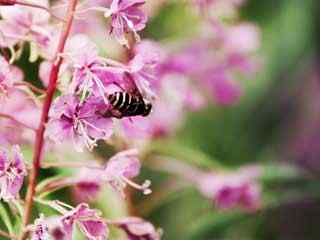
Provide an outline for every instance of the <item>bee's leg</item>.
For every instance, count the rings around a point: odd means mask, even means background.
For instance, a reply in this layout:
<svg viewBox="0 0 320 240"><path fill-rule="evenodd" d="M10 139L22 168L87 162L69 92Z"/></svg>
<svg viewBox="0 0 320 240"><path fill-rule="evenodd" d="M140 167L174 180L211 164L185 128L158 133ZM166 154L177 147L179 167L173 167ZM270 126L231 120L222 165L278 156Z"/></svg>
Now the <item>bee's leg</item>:
<svg viewBox="0 0 320 240"><path fill-rule="evenodd" d="M113 110L110 110L110 112L113 118L114 117L120 119L123 117L123 114L119 111L115 109L111 109Z"/></svg>

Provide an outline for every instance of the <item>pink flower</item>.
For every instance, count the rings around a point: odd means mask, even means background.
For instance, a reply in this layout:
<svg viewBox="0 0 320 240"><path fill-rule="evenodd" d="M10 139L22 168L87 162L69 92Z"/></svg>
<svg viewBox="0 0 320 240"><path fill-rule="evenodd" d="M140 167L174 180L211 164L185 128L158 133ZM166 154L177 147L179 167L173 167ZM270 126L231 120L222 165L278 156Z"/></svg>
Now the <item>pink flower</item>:
<svg viewBox="0 0 320 240"><path fill-rule="evenodd" d="M217 104L224 105L231 105L237 103L242 95L242 89L240 84L235 80L235 76L234 70L239 69L246 73L253 70L253 66L246 55L235 53L237 52L225 52L224 48L221 49L221 56L218 56L216 52L211 51L210 41L199 40L180 53L174 54L172 58L169 57L167 62L162 65L162 70L164 74L173 73L186 75L191 79L198 81L200 83L199 88L204 90L214 99Z"/></svg>
<svg viewBox="0 0 320 240"><path fill-rule="evenodd" d="M147 17L143 11L138 8L145 3L145 0L113 0L111 4L109 9L105 12L105 17L111 16L111 23L110 32L117 40L120 44L125 45L129 48L128 41L125 37L125 33L133 32L136 38L139 39L137 32L144 29L147 21Z"/></svg>
<svg viewBox="0 0 320 240"><path fill-rule="evenodd" d="M45 26L46 30L46 34L43 39L43 40L39 42L39 49L36 49L41 56L46 60L50 61L54 61L55 59L55 52L58 46L58 44L60 36L60 30L58 26L52 24L52 25Z"/></svg>
<svg viewBox="0 0 320 240"><path fill-rule="evenodd" d="M39 69L39 77L42 82L42 84L46 87L48 86L49 82L50 72L52 67L52 63L51 63L48 61L44 61L40 64Z"/></svg>
<svg viewBox="0 0 320 240"><path fill-rule="evenodd" d="M242 89L240 85L240 84L233 80L227 72L221 69L216 69L212 71L207 75L207 79L203 79L207 88L213 97L216 102L217 103L221 105L231 105L237 103L242 95Z"/></svg>
<svg viewBox="0 0 320 240"><path fill-rule="evenodd" d="M146 180L142 185L138 185L138 184L130 180L130 179L135 177L139 174L141 166L138 157L138 150L134 149L129 150L118 153L111 158L106 165L104 169L104 180L108 182L114 189L118 191L123 195L124 195L123 189L128 185L136 189L141 191L145 194L150 194L151 190L149 189L150 181Z"/></svg>
<svg viewBox="0 0 320 240"><path fill-rule="evenodd" d="M12 150L12 157L9 159L7 151L1 150L0 153L0 185L1 187L0 198L6 201L13 199L19 198L19 192L22 186L24 178L27 174L26 167L24 162L23 157L18 146L14 146Z"/></svg>
<svg viewBox="0 0 320 240"><path fill-rule="evenodd" d="M36 219L34 224L35 228L33 231L32 235L31 240L43 240L50 239L49 228L44 219L42 215L40 218ZM59 240L54 238L53 238L55 240ZM62 237L61 239L63 239Z"/></svg>
<svg viewBox="0 0 320 240"><path fill-rule="evenodd" d="M92 240L102 240L107 239L108 233L108 229L107 225L100 217L101 214L95 210L89 208L88 204L84 203L80 204L74 209L64 215L61 220L64 230L67 234L67 239L72 239L72 235L73 229L77 222L80 229L86 237L87 239Z"/></svg>
<svg viewBox="0 0 320 240"><path fill-rule="evenodd" d="M10 65L6 59L1 56L0 57L0 94L7 94L8 90L13 87L13 85L14 83L22 80L23 75L21 71L21 70L16 67Z"/></svg>
<svg viewBox="0 0 320 240"><path fill-rule="evenodd" d="M104 117L102 112L107 108L106 104L99 98L91 97L86 99L82 104L76 96L68 95L64 95L55 100L50 112L50 120L48 128L48 136L52 139L59 142L67 140L71 140L74 144L77 150L81 151L84 145L90 150L96 145L96 141L100 139L108 139L112 134L112 119Z"/></svg>
<svg viewBox="0 0 320 240"><path fill-rule="evenodd" d="M120 82L124 71L124 69L106 66L104 60L98 56L98 50L95 44L88 39L85 35L78 34L73 37L68 43L66 49L67 57L69 57L70 63L73 70L73 81L71 89L78 94L85 96L90 95L99 96L103 98L105 103L109 102L107 101L106 95L108 91L109 86L116 82ZM83 51L79 51L80 48Z"/></svg>
<svg viewBox="0 0 320 240"><path fill-rule="evenodd" d="M74 185L75 187L74 194L75 192L78 201L82 200L87 201L93 200L98 194L102 188L104 183L108 185L118 192L123 196L125 196L124 191L125 187L128 185L146 194L150 194L151 190L149 189L150 185L150 181L146 180L142 185L140 185L130 180L135 177L139 174L141 166L140 162L138 158L138 151L135 149L131 149L129 150L123 151L116 154L110 158L106 165L102 166L90 166L82 168L77 175L60 180L53 184L55 186L65 186Z"/></svg>
<svg viewBox="0 0 320 240"><path fill-rule="evenodd" d="M111 223L120 228L124 230L127 234L129 240L159 240L161 239L161 235L160 231L157 231L154 226L150 223L140 218L136 217L126 217L128 218L124 218L116 220L112 220Z"/></svg>
<svg viewBox="0 0 320 240"><path fill-rule="evenodd" d="M260 31L258 27L253 24L247 23L242 23L235 26L229 27L225 29L223 43L226 53L226 64L228 68L233 69L239 70L246 74L250 74L255 72L259 66L259 64L251 55L257 51L260 47L261 41Z"/></svg>
<svg viewBox="0 0 320 240"><path fill-rule="evenodd" d="M239 206L245 209L250 210L256 210L260 205L260 187L256 180L261 174L260 169L256 167L245 167L234 173L210 173L202 175L198 179L198 187L202 194L216 202L217 207L224 209L228 209L233 208Z"/></svg>
<svg viewBox="0 0 320 240"><path fill-rule="evenodd" d="M165 55L164 51L160 46L155 43L151 41L144 41L138 44L137 44L134 50L134 54L133 58L129 62L128 67L128 71L131 77L138 89L141 94L146 98L150 100L154 99L156 94L155 95L155 90L159 89L160 83L160 79L158 69L159 65L164 59Z"/></svg>
<svg viewBox="0 0 320 240"><path fill-rule="evenodd" d="M77 224L81 231L88 240L103 240L107 239L109 232L108 227L104 220L100 216L100 212L89 208L88 204L82 203L72 210L66 213L61 217L55 217L45 218L42 216L35 221L34 228L32 236L32 240L44 240L48 239L59 240L69 240L73 239L73 231Z"/></svg>
<svg viewBox="0 0 320 240"><path fill-rule="evenodd" d="M31 240L48 240L46 239L55 240L71 240L72 236L68 235L68 233L62 223L61 218L60 216L53 216L48 218L44 218L42 214L38 219L36 219L34 224L34 228L32 232Z"/></svg>
<svg viewBox="0 0 320 240"><path fill-rule="evenodd" d="M75 186L74 190L75 198L77 202L87 202L96 198L102 187L103 181L103 170L99 168L95 169L91 168L84 168L79 171L79 172L72 181L75 182Z"/></svg>
<svg viewBox="0 0 320 240"><path fill-rule="evenodd" d="M232 52L235 51L241 53L251 53L257 51L260 47L261 40L260 31L258 27L256 25L248 23L241 23L241 24L230 27L226 29L225 38L225 44L227 49Z"/></svg>
<svg viewBox="0 0 320 240"><path fill-rule="evenodd" d="M198 39L179 51L169 55L163 63L161 69L163 73L173 73L186 75L190 76L194 76L200 72L206 70L209 63L211 65L216 63L215 59L210 55L210 51L212 47L210 42L206 39Z"/></svg>
<svg viewBox="0 0 320 240"><path fill-rule="evenodd" d="M12 116L17 120L30 128L36 128L38 125L40 117L40 111L34 102L27 93L23 92L23 91L12 88L7 92L7 96L1 100L0 109L0 113ZM1 145L10 143L11 144L18 144L27 142L31 142L33 138L33 132L27 129L23 126L12 120L4 118L0 118L0 141Z"/></svg>
<svg viewBox="0 0 320 240"><path fill-rule="evenodd" d="M35 41L40 44L44 44L48 39L49 34L47 30L48 23L50 15L46 12L41 9L15 5L14 7L10 6L0 7L0 15L3 17L0 21L0 28L5 38L6 42L8 46L12 46L18 42L26 40L31 40ZM42 2L43 6L48 6L48 2L44 0Z"/></svg>

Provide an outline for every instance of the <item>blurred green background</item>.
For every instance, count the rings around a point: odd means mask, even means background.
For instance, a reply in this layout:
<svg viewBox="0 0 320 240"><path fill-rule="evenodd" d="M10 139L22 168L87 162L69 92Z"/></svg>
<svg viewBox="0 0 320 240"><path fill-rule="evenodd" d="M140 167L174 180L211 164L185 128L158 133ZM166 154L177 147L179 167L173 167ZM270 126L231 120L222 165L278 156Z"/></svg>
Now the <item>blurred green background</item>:
<svg viewBox="0 0 320 240"><path fill-rule="evenodd" d="M190 189L171 193L160 204L159 202L148 211L140 210L144 215L164 230L164 239L216 240L259 240L312 240L320 239L320 230L318 226L320 221L319 190L320 151L317 143L320 143L320 114L317 114L317 105L320 100L316 93L320 83L317 74L319 63L319 39L320 2L315 0L248 0L240 10L241 20L255 22L262 29L262 46L259 54L263 60L263 66L254 79L243 81L246 91L238 105L230 107L211 106L198 113L190 114L185 125L179 132L175 140L183 152L184 148L194 149L189 156L195 161L205 158L231 168L235 168L247 163L275 164L263 180L263 191L264 207L256 213L249 214L239 211L217 211L194 190ZM181 1L169 1L152 20L144 36L162 41L168 41L173 38L183 38L192 35L193 16ZM279 163L287 163L301 168L305 173L304 177L294 177L284 174L277 175ZM158 173L146 171L146 177L152 173L155 179Z"/></svg>

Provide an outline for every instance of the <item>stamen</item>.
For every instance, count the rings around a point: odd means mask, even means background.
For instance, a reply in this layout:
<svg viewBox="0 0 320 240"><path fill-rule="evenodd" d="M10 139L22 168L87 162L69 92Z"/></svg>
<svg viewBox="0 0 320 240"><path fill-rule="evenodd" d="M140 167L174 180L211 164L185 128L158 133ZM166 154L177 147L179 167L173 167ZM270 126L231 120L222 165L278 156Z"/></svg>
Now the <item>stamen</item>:
<svg viewBox="0 0 320 240"><path fill-rule="evenodd" d="M91 152L96 145L97 147L96 140L97 139L91 139L89 135L87 133L84 125L82 121L80 120L76 120L76 129L79 135L83 137L84 138L84 142L87 148L88 148Z"/></svg>
<svg viewBox="0 0 320 240"><path fill-rule="evenodd" d="M103 84L98 77L92 74L92 76L95 82L98 86L99 92L105 103L106 105L108 102L108 101L105 96L106 89L105 88Z"/></svg>
<svg viewBox="0 0 320 240"><path fill-rule="evenodd" d="M80 100L81 105L84 101L86 96L89 91L89 89L93 86L90 86L91 79L90 78L86 73L86 76L84 80L83 84L81 84L81 88L79 89L83 92L82 93Z"/></svg>
<svg viewBox="0 0 320 240"><path fill-rule="evenodd" d="M151 184L151 181L149 180L147 180L141 185L138 184L123 176L121 177L123 181L124 181L129 185L134 188L143 192L143 194L147 195L152 193L152 190L149 188Z"/></svg>

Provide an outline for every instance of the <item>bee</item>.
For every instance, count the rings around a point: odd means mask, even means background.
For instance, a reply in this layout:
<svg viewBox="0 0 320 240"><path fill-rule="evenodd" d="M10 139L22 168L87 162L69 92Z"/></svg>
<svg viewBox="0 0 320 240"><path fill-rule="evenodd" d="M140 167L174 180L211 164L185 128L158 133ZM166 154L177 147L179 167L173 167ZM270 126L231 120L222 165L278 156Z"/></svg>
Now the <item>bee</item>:
<svg viewBox="0 0 320 240"><path fill-rule="evenodd" d="M127 86L130 91L125 90L121 87L124 91L118 91L108 95L107 98L112 108L110 112L112 116L118 118L138 116L144 116L144 117L149 115L152 109L152 105L150 101L144 98L141 94L138 88L129 74L126 75L127 79Z"/></svg>

